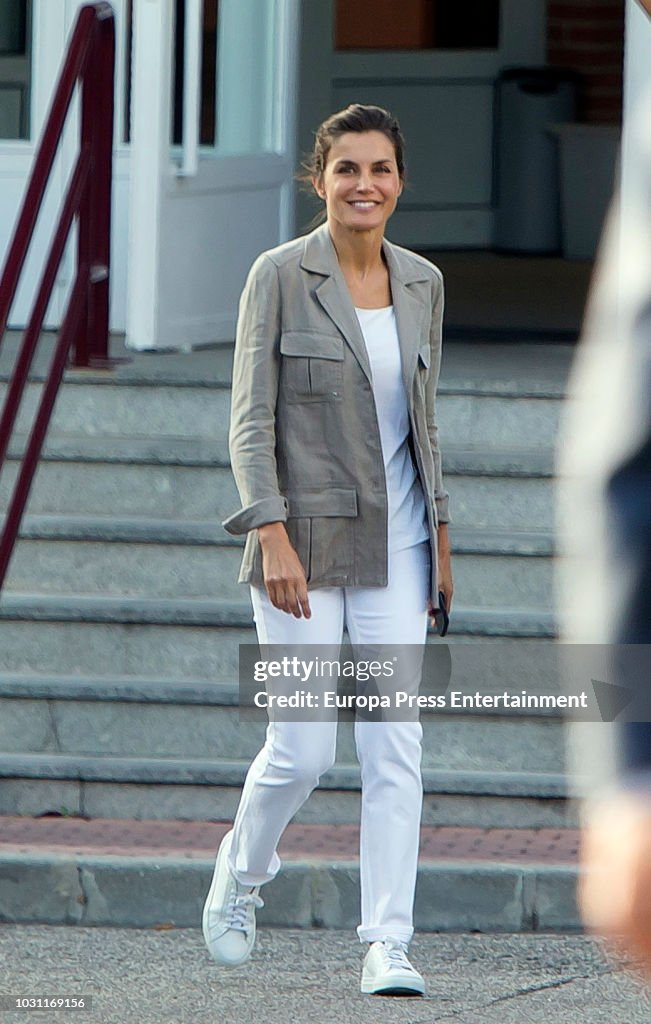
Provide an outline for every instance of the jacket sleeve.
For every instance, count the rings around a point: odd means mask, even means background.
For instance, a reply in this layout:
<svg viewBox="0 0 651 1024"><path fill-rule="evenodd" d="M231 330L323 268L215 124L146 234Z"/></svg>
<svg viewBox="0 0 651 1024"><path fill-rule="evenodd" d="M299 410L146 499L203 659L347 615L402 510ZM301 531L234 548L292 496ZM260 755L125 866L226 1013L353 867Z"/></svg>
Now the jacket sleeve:
<svg viewBox="0 0 651 1024"><path fill-rule="evenodd" d="M229 447L232 468L242 504L238 510L221 523L230 534L243 534L268 522L286 521L288 509L286 500L279 492L275 451L275 410L278 390L280 323L280 291L276 264L263 253L252 266L240 299L233 367Z"/></svg>
<svg viewBox="0 0 651 1024"><path fill-rule="evenodd" d="M437 271L433 281L432 311L430 333L431 364L425 392L427 428L434 464L434 479L435 501L439 523L446 523L450 521L449 508L449 495L444 485L442 474L442 462L438 439L435 405L440 369L442 349L442 330L444 303L444 288L442 275Z"/></svg>

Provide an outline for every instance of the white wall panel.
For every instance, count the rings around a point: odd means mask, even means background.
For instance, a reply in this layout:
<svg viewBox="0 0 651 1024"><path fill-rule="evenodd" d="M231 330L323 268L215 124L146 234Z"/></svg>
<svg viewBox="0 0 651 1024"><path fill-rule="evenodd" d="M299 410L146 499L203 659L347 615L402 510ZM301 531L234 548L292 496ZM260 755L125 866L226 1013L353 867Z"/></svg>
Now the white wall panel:
<svg viewBox="0 0 651 1024"><path fill-rule="evenodd" d="M280 230L280 188L278 182L265 188L258 185L249 191L238 188L178 199L166 205L166 216L162 226L161 247L174 255L173 262L169 260L165 285L160 292L159 345L165 347L188 346L232 339L234 335L237 301L250 266L260 252L277 244Z"/></svg>

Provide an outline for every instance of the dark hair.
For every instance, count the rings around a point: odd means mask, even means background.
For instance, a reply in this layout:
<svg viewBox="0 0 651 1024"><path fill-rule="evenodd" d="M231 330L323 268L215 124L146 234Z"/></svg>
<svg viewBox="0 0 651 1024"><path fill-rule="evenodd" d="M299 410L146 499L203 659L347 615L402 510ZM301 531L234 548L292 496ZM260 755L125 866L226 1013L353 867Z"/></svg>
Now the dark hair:
<svg viewBox="0 0 651 1024"><path fill-rule="evenodd" d="M298 177L307 184L314 177L319 177L325 169L329 152L333 142L346 133L361 133L371 131L378 131L384 134L394 146L396 162L400 179L404 181L406 173L404 154L404 140L397 119L387 110L375 105L352 104L344 109L331 115L319 127L316 132L313 152L302 164L304 173Z"/></svg>

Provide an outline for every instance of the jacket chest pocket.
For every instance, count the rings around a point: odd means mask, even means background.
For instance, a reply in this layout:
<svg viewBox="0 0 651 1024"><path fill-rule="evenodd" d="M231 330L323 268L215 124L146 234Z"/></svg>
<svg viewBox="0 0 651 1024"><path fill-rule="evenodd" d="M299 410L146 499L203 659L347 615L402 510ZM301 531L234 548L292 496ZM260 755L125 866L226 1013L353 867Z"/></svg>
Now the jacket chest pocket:
<svg viewBox="0 0 651 1024"><path fill-rule="evenodd" d="M343 390L344 342L340 336L300 331L287 331L282 334L280 339L281 367L281 382L287 401L341 401Z"/></svg>

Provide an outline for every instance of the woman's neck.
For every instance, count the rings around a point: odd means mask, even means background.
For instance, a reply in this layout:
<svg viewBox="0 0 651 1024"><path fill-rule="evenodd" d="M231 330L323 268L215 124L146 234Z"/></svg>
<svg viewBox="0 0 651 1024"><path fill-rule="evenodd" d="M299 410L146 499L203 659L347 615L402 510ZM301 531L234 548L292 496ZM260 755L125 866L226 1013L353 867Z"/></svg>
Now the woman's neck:
<svg viewBox="0 0 651 1024"><path fill-rule="evenodd" d="M339 223L327 221L331 237L336 250L339 263L343 270L350 273L361 281L374 273L383 266L382 244L383 236L382 231L351 231L341 227Z"/></svg>

